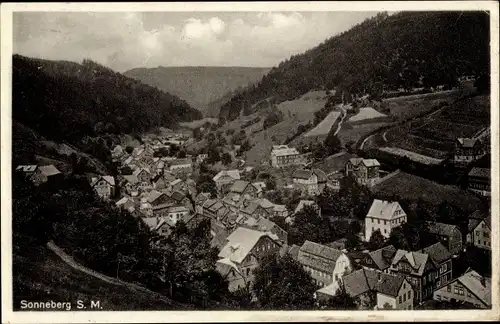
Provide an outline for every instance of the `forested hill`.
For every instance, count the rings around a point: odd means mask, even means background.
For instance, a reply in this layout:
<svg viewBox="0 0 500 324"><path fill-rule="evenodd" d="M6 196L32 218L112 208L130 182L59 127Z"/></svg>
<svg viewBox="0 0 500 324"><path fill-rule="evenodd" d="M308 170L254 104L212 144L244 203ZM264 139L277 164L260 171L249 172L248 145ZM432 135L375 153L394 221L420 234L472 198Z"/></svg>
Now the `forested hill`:
<svg viewBox="0 0 500 324"><path fill-rule="evenodd" d="M154 68L137 68L125 72L124 75L131 77L158 88L178 96L186 101L195 108L203 112L205 116L215 117L219 114L220 103L219 99L236 90L240 87L245 87L253 84L259 81L271 69L267 68L241 67L197 67L193 66L181 67L160 67Z"/></svg>
<svg viewBox="0 0 500 324"><path fill-rule="evenodd" d="M238 94L221 107L220 117L230 120L237 118L241 109L271 97L278 102L296 98L311 90L329 88L339 86L348 91L361 94L368 93L374 85L382 86L386 89L410 88L421 86L427 87L454 83L459 75L476 75L489 70L489 15L483 12L402 12L390 16L382 13L355 26L351 29L327 40L318 46L302 54L293 56L272 69L256 86L249 87L243 92Z"/></svg>
<svg viewBox="0 0 500 324"><path fill-rule="evenodd" d="M159 126L174 127L180 121L189 121L202 118L201 113L179 98L130 78L89 60L85 60L80 64L72 62L43 60L13 55L13 119L25 124L49 139L65 140L71 142L76 142L87 136L98 136L105 133L138 133Z"/></svg>

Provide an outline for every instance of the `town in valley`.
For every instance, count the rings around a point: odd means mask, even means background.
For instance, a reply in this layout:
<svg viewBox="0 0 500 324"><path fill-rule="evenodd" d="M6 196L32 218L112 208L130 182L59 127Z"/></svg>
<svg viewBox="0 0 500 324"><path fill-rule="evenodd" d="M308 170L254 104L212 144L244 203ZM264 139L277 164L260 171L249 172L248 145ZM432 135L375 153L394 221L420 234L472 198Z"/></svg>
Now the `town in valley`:
<svg viewBox="0 0 500 324"><path fill-rule="evenodd" d="M20 301L99 301L102 310L385 310L492 309L491 153L489 47L489 16L481 12L404 12L374 15L298 54L285 56L276 67L257 70L201 68L181 72L166 68L145 68L119 73L89 58L80 63L28 57L22 52L13 56L13 253L14 309L20 310ZM174 87L219 92L217 98L176 91ZM234 26L211 23L213 32ZM462 47L447 42L460 33Z"/></svg>

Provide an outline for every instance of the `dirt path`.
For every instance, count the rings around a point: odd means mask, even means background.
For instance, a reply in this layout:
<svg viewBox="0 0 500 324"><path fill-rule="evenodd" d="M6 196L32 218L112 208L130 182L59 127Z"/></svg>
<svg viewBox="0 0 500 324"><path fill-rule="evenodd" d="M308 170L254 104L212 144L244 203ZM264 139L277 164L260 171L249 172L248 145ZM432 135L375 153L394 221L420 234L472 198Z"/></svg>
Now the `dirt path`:
<svg viewBox="0 0 500 324"><path fill-rule="evenodd" d="M111 284L126 287L133 290L144 292L163 300L170 302L172 301L163 295L159 294L139 285L127 282L122 281L118 279L107 276L96 271L90 269L76 262L71 256L67 254L59 247L52 241L47 242L47 247L58 256L67 264L73 268L88 275L92 276L105 282Z"/></svg>
<svg viewBox="0 0 500 324"><path fill-rule="evenodd" d="M339 132L341 128L343 122L347 114L345 108L344 110L343 106L340 106L340 108L342 111L342 115L341 120L340 120L337 128L334 134L335 135L337 135Z"/></svg>

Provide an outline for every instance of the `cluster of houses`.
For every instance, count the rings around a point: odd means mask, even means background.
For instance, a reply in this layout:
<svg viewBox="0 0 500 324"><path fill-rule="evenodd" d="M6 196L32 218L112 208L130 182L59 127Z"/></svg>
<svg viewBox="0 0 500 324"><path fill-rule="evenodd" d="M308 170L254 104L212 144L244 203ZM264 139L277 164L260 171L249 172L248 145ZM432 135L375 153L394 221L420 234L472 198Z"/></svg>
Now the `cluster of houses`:
<svg viewBox="0 0 500 324"><path fill-rule="evenodd" d="M459 168L467 168L468 165L481 159L491 151L490 138L490 127L487 127L477 132L475 135L470 138L457 138L455 142L454 159L454 164ZM480 167L472 167L467 175L467 186L469 190L483 196L490 196L491 192L491 172L490 168Z"/></svg>
<svg viewBox="0 0 500 324"><path fill-rule="evenodd" d="M183 137L172 140L150 140L128 152L119 145L112 150L113 159L131 170L130 174L95 176L88 180L92 188L101 199L111 200L120 208L126 209L141 219L151 230L167 237L180 219L190 228L205 218L210 221L212 238L211 245L219 250L216 270L229 282L229 291L236 291L244 287L251 287L255 279L254 270L265 255L271 253L288 254L300 264L317 286L316 297L318 301L334 297L342 290L357 300L359 309L391 309L408 310L429 299L467 302L481 308L491 307L491 279L470 269L463 274L453 273L453 258L462 252L465 244L491 251L491 218L479 211L470 216L467 233L462 233L458 226L440 223L429 224L429 230L437 242L419 251L399 250L390 245L377 250L348 251L341 240L325 245L306 240L301 246L288 246L288 233L270 219L278 216L288 223L293 223L294 216L306 206L312 206L321 215L321 210L313 199L327 187L339 189L338 176L335 181L320 169L307 167L298 151L285 145L274 146L270 154L271 165L276 168L297 167L291 174L292 187L301 191L305 199L300 201L295 210L289 211L285 205L276 204L263 197L267 183L245 181L240 170L222 170L213 177L217 193L196 192L196 183L190 178L195 169L208 156L201 154L194 159L188 155L182 158L165 156L156 152L169 150L171 144L182 145ZM387 239L394 229L407 222L407 214L397 201L384 201L375 199L365 217L363 233L359 234L367 243L377 230ZM380 180L380 165L377 160L353 157L345 162L343 176L350 176L361 185L372 186ZM62 175L54 166L23 165L16 168L38 184L54 180ZM477 190L485 190L478 185L483 172L472 169L478 178ZM465 138L458 141L463 147L473 145Z"/></svg>

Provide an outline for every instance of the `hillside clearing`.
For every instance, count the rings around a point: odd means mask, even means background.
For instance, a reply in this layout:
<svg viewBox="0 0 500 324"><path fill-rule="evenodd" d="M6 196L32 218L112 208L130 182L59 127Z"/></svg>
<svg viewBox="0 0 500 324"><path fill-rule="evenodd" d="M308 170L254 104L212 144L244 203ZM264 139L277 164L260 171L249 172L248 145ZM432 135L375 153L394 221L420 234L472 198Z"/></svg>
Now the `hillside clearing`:
<svg viewBox="0 0 500 324"><path fill-rule="evenodd" d="M353 123L356 122L378 118L384 118L388 116L384 114L379 112L371 107L363 107L365 108L360 108L360 109L359 113L351 117L348 121Z"/></svg>
<svg viewBox="0 0 500 324"><path fill-rule="evenodd" d="M211 118L207 117L199 120L195 120L190 122L183 122L179 123L179 126L191 129L194 129L202 126L206 123L217 124L218 122L218 118Z"/></svg>
<svg viewBox="0 0 500 324"><path fill-rule="evenodd" d="M333 111L329 113L325 119L320 122L317 126L305 134L304 137L309 137L323 135L327 135L334 124L341 114L341 112L339 111Z"/></svg>

